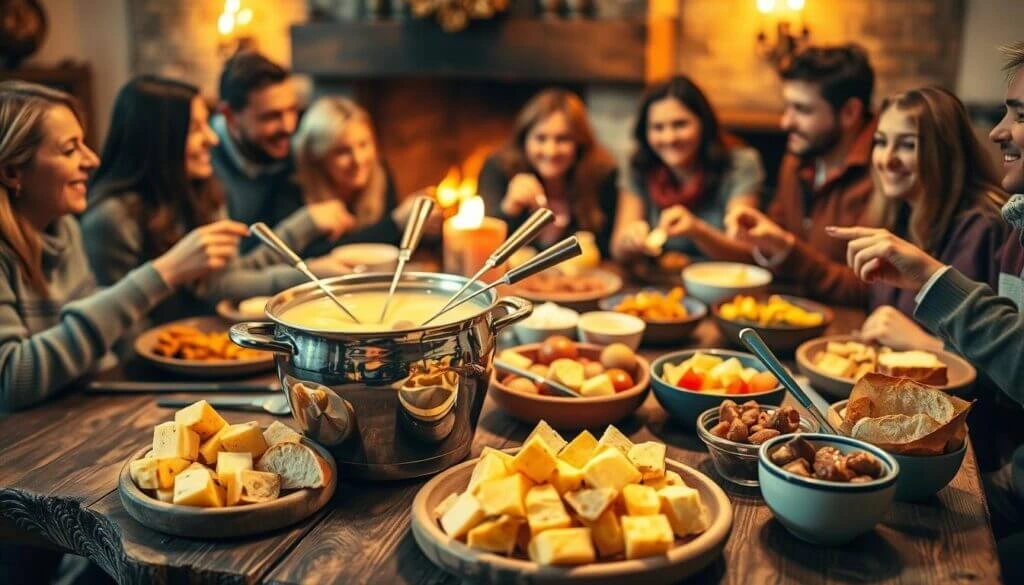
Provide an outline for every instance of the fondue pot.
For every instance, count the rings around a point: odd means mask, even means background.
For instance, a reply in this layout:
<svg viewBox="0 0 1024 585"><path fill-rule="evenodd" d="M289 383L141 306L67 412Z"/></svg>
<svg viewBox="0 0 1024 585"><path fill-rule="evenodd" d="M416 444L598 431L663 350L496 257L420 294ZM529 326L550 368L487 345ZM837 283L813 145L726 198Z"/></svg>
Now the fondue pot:
<svg viewBox="0 0 1024 585"><path fill-rule="evenodd" d="M532 304L517 297L500 297L491 289L474 298L472 315L457 321L395 331L382 324L381 331L342 332L301 326L281 319L289 309L323 298L325 294L311 282L278 293L265 306L270 322L243 322L230 329L231 340L243 347L274 352L277 372L292 409L292 416L304 434L330 449L345 477L386 480L410 478L435 473L467 457L490 379L498 333L531 314ZM427 293L446 299L468 282L465 277L431 273L405 273L399 282L397 293ZM341 276L323 281L339 299L354 293L387 291L393 275L384 273ZM485 288L484 284L473 282L465 292L466 296Z"/></svg>

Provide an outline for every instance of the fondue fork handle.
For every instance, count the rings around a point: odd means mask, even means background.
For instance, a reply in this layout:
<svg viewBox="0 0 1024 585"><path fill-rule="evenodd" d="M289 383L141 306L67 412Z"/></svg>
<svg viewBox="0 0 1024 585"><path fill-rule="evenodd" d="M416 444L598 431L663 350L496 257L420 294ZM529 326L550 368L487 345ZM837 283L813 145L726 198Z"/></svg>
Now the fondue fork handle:
<svg viewBox="0 0 1024 585"><path fill-rule="evenodd" d="M418 196L412 203L412 209L406 224L400 244L398 263L378 322L383 322L405 265L410 259L422 238L424 225L433 209L435 203L433 199L425 196Z"/></svg>

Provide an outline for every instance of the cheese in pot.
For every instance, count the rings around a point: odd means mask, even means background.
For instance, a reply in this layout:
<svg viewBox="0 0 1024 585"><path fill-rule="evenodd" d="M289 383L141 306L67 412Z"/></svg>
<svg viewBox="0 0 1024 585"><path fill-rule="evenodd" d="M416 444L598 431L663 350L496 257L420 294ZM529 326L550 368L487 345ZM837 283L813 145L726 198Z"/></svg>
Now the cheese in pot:
<svg viewBox="0 0 1024 585"><path fill-rule="evenodd" d="M396 291L390 305L384 323L378 322L387 295L387 291L366 291L340 295L339 298L348 310L359 319L360 323L356 323L326 296L287 309L280 317L281 321L296 328L342 332L374 332L417 328L444 305L451 293L445 291L435 294L416 291ZM475 303L475 299L446 312L430 323L430 326L441 326L469 318L480 312L483 306Z"/></svg>

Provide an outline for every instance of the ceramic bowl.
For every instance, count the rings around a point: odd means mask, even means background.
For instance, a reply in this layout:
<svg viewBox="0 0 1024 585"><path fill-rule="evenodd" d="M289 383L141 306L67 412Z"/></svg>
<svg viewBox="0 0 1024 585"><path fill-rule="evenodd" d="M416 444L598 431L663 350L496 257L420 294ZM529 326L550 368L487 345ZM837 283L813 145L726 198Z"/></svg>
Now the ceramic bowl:
<svg viewBox="0 0 1024 585"><path fill-rule="evenodd" d="M580 341L600 345L609 345L613 343L623 343L635 352L638 348L646 328L645 322L637 317L612 311L592 311L580 316L577 326Z"/></svg>
<svg viewBox="0 0 1024 585"><path fill-rule="evenodd" d="M356 243L337 247L331 252L332 256L354 267L354 272L358 273L371 272L393 272L396 268L400 249L393 245L380 243Z"/></svg>
<svg viewBox="0 0 1024 585"><path fill-rule="evenodd" d="M571 314L573 319L566 319L564 324L560 322L554 325L535 321L528 318L513 324L512 329L520 344L541 343L548 338L555 335L561 335L573 340L577 339L577 327L579 319L579 313L566 307L560 307L567 315Z"/></svg>
<svg viewBox="0 0 1024 585"><path fill-rule="evenodd" d="M682 343L690 337L700 322L707 314L707 307L704 303L693 297L684 297L682 303L687 311L687 317L682 319L666 320L643 319L647 325L640 343L645 346L652 346ZM627 295L622 293L603 300L599 303L602 310L609 311L614 311ZM662 293L667 293L667 289L644 289L648 290L656 290Z"/></svg>
<svg viewBox="0 0 1024 585"><path fill-rule="evenodd" d="M753 294L763 292L772 281L772 273L763 268L747 264L727 262L699 262L682 269L682 279L688 295L692 296L711 306L720 300L733 298L738 294Z"/></svg>
<svg viewBox="0 0 1024 585"><path fill-rule="evenodd" d="M739 332L748 327L756 331L774 353L791 354L801 344L810 339L821 336L832 322L834 317L834 312L824 305L802 298L785 295L779 295L786 301L823 316L821 324L807 327L784 325L763 326L755 322L739 320L728 320L721 315L721 305L732 301L733 297L721 300L713 305L711 309L713 317L723 336L731 346L745 348L739 338ZM767 295L758 295L758 301L763 302L767 300Z"/></svg>

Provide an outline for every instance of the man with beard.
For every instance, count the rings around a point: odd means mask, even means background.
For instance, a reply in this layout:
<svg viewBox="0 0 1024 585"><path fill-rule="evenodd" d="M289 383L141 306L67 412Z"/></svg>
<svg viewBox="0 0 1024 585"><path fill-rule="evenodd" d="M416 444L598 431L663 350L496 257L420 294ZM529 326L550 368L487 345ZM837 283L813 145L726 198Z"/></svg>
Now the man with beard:
<svg viewBox="0 0 1024 585"><path fill-rule="evenodd" d="M873 188L870 170L872 139L876 124L871 112L874 74L863 49L855 45L837 47L811 47L797 54L780 68L784 106L781 128L788 132L787 155L782 162L776 194L765 215L750 207L735 207L726 219L727 233L733 238L754 245L754 259L782 276L801 282L819 282L826 292L836 280L835 273L845 269L845 244L828 237L823 228L827 225L878 225L879 219L868 217ZM804 253L825 255L829 262L814 264L828 267L824 274L808 274L808 264L799 260ZM789 254L794 247L799 245L801 254Z"/></svg>
<svg viewBox="0 0 1024 585"><path fill-rule="evenodd" d="M293 179L294 167L291 151L291 138L296 129L299 109L297 92L287 70L254 51L242 51L230 58L225 65L219 81L219 114L211 120L211 126L218 135L219 143L211 153L215 174L225 187L229 217L245 224L261 221L274 226L304 204L300 188Z"/></svg>

